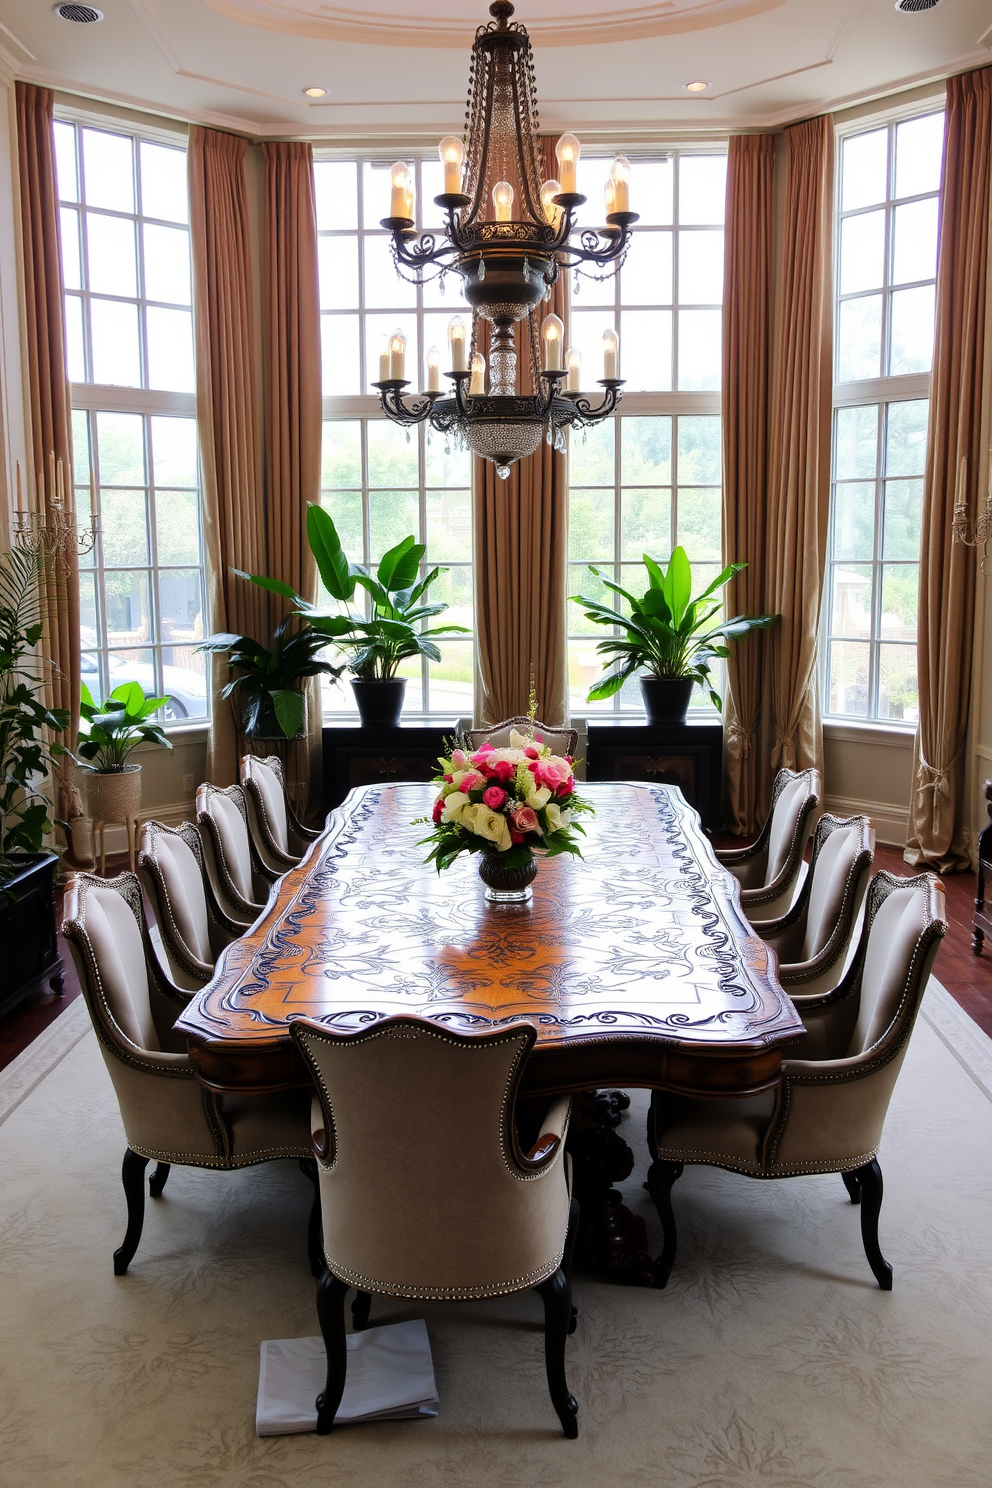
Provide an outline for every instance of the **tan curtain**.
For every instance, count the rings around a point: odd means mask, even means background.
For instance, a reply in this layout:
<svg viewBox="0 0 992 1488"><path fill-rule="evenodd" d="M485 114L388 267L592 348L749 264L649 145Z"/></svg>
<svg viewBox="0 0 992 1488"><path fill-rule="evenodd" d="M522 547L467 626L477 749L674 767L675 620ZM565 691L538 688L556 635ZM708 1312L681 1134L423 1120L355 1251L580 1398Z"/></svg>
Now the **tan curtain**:
<svg viewBox="0 0 992 1488"><path fill-rule="evenodd" d="M960 809L954 769L965 743L970 693L975 573L975 551L951 540L951 524L961 461L967 459L968 513L975 515L982 432L981 410L988 261L990 154L992 150L992 67L948 79L941 195L935 343L930 396L921 547L918 630L920 722L914 756L914 782L906 860L915 865L928 864L943 872L970 868L967 826Z"/></svg>
<svg viewBox="0 0 992 1488"><path fill-rule="evenodd" d="M313 597L315 567L306 536L306 505L319 501L322 409L316 217L311 145L293 142L263 145L266 168L265 215L265 376L266 486L268 573L289 583L302 595ZM290 771L298 805L313 814L322 804L320 687L316 680L308 689L309 729L306 744L294 748Z"/></svg>
<svg viewBox="0 0 992 1488"><path fill-rule="evenodd" d="M554 452L543 440L534 455L513 465L508 480L500 480L492 463L478 458L473 461L474 534L477 647L475 725L483 726L527 712L532 674L537 698L537 716L550 727L568 722L566 623L567 534L567 455ZM568 325L567 273L563 270L541 315L555 313ZM526 322L518 339L518 385L523 393L531 390L529 347ZM555 175L554 140L546 136L540 140L542 180Z"/></svg>
<svg viewBox="0 0 992 1488"><path fill-rule="evenodd" d="M231 573L232 566L251 572L266 572L261 473L248 210L244 167L246 140L193 125L189 138L189 175L198 425L203 479L202 513L206 548L208 599L212 629L248 634L269 645L269 609L263 592ZM233 711L216 697L229 675L225 658L211 658L214 710L207 754L207 778L221 787L237 779L238 747Z"/></svg>
<svg viewBox="0 0 992 1488"><path fill-rule="evenodd" d="M828 519L832 398L832 231L834 143L832 118L823 115L787 129L788 169L785 209L782 287L776 326L769 462L767 608L782 615L781 624L767 633L765 653L769 658L770 719L775 733L770 742L771 774L781 767L822 769L822 737L817 680L817 638Z"/></svg>
<svg viewBox="0 0 992 1488"><path fill-rule="evenodd" d="M765 553L768 491L768 435L775 136L739 134L729 141L726 210L723 322L722 434L723 444L723 561L749 565L727 588L728 614L756 614L765 612ZM732 650L726 669L724 768L728 827L737 834L752 834L760 828L769 770L759 744L765 633L758 631Z"/></svg>
<svg viewBox="0 0 992 1488"><path fill-rule="evenodd" d="M73 503L71 412L65 348L63 292L57 190L52 129L54 97L52 91L17 81L16 100L25 297L25 316L33 466L35 478L43 477L46 508L56 495L52 474L54 460L62 460L67 506ZM80 681L80 616L78 554L72 547L48 564L45 654L51 662L51 703L70 712L70 726L61 739L74 748L79 719ZM82 803L73 779L74 765L65 759L56 766L56 816L64 825L67 843L66 860L73 866L92 866L92 859L75 849L73 823L82 817Z"/></svg>

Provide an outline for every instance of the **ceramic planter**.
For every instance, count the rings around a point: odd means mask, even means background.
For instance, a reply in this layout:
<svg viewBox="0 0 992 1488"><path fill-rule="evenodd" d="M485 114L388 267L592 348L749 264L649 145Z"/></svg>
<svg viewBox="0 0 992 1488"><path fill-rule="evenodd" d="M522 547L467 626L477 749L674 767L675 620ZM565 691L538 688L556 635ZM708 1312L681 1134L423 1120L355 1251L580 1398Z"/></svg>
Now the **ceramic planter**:
<svg viewBox="0 0 992 1488"><path fill-rule="evenodd" d="M400 719L406 683L405 677L373 680L352 679L351 682L363 727L397 727Z"/></svg>
<svg viewBox="0 0 992 1488"><path fill-rule="evenodd" d="M694 683L693 679L673 679L644 676L639 679L648 725L685 722Z"/></svg>

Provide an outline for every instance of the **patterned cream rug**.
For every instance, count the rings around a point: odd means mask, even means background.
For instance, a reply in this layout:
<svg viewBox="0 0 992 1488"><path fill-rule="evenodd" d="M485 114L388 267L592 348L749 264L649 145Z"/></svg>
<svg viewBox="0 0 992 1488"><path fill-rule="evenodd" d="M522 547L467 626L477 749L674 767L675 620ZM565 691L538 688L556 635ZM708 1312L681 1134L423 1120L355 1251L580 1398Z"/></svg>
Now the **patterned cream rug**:
<svg viewBox="0 0 992 1488"><path fill-rule="evenodd" d="M690 1170L675 1188L682 1245L667 1291L627 1290L577 1275L580 1326L569 1346L569 1380L580 1402L580 1440L570 1444L558 1432L544 1386L539 1299L527 1294L484 1305L419 1309L376 1303L372 1321L427 1316L442 1407L437 1420L345 1428L330 1437L255 1438L253 1424L260 1340L317 1333L304 1241L309 1186L291 1163L225 1176L175 1169L162 1201L149 1203L144 1238L128 1277L114 1279L110 1255L123 1234L122 1130L108 1078L78 1001L0 1079L0 1483L9 1488L300 1488L450 1485L454 1488L541 1488L612 1483L677 1488L985 1488L992 1482L992 1045L939 987L932 984L891 1109L881 1155L886 1185L880 1240L896 1274L891 1295L877 1290L861 1250L858 1220L838 1177L763 1184L715 1171ZM646 1098L638 1095L624 1129L641 1165L626 1191L658 1247L658 1227L640 1182L648 1160L642 1134Z"/></svg>

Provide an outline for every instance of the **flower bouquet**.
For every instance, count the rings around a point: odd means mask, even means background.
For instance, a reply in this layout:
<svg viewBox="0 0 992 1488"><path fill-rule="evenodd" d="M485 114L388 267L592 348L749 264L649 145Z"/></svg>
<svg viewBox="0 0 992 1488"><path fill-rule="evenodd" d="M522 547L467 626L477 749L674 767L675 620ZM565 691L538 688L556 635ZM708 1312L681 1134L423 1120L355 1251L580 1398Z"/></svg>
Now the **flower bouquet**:
<svg viewBox="0 0 992 1488"><path fill-rule="evenodd" d="M555 755L537 734L532 740L514 730L508 747L495 747L487 740L471 755L458 748L440 758L441 774L434 780L440 789L432 811L433 831L423 842L433 844L427 860L443 870L463 851L484 854L479 870L491 900L528 898L536 867L533 855L536 849L550 857L564 853L581 856L575 834L584 832L576 816L594 809L576 795L572 758Z"/></svg>

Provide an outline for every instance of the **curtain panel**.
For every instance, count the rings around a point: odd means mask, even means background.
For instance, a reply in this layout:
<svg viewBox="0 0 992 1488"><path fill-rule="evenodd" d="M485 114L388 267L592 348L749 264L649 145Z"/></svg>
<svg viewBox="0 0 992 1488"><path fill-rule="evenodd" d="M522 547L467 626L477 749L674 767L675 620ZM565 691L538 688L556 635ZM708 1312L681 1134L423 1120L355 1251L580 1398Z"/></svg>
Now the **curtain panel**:
<svg viewBox="0 0 992 1488"><path fill-rule="evenodd" d="M475 589L477 648L475 726L482 727L528 712L532 676L537 700L537 717L551 727L568 722L567 634L566 613L568 494L568 455L556 452L543 441L533 456L512 466L508 480L500 480L492 463L476 457L473 462ZM542 314L555 313L568 325L568 272L562 271ZM526 322L516 338L521 391L531 392L530 356ZM542 179L553 177L556 170L553 137L540 138ZM480 321L480 350L488 353L488 324Z"/></svg>
<svg viewBox="0 0 992 1488"><path fill-rule="evenodd" d="M19 175L32 462L35 481L43 481L43 493L38 494L38 508L48 509L56 493L52 475L56 459L62 462L69 515L74 507L70 396L66 360L58 199L53 136L54 92L18 81L15 86ZM79 721L81 645L78 552L72 546L46 567L46 620L45 655L51 664L49 674L52 705L69 711L71 721L63 741L74 747ZM74 824L83 817L82 801L73 779L74 763L63 757L55 765L56 816L64 826L67 845L66 860L71 866L92 867L92 859L74 844ZM36 506L28 493L28 506Z"/></svg>
<svg viewBox="0 0 992 1488"><path fill-rule="evenodd" d="M832 241L834 134L832 117L820 116L785 130L788 153L782 285L774 336L767 520L768 531L766 609L781 615L781 623L766 633L765 654L769 659L763 713L762 757L771 757L759 814L767 810L769 777L782 767L823 769L822 732L818 691L817 642L828 523L832 408Z"/></svg>
<svg viewBox="0 0 992 1488"><path fill-rule="evenodd" d="M765 612L767 575L765 550L768 491L768 430L770 377L775 135L738 135L730 138L728 154L723 315L723 561L749 565L726 588L728 614L757 614ZM739 835L757 833L767 807L771 778L766 755L757 745L761 713L765 633L758 630L730 650L724 711L724 786L728 827Z"/></svg>
<svg viewBox="0 0 992 1488"><path fill-rule="evenodd" d="M320 326L316 216L312 150L308 143L267 143L263 147L266 172L265 199L264 320L267 573L292 585L296 592L311 599L315 594L315 566L306 535L307 504L319 502L322 422ZM321 696L318 678L308 685L308 733L306 741L294 747L291 775L303 816L318 814L322 804L321 755ZM272 610L285 609L283 602L272 596Z"/></svg>
<svg viewBox="0 0 992 1488"><path fill-rule="evenodd" d="M188 149L196 375L196 401L202 475L202 519L206 550L208 605L213 630L248 634L269 645L269 608L264 592L231 571L266 572L257 362L245 168L245 139L192 125ZM214 702L207 754L207 778L222 787L238 779L238 738L233 709L217 697L230 675L225 657L210 657L211 690Z"/></svg>
<svg viewBox="0 0 992 1488"><path fill-rule="evenodd" d="M975 511L982 436L981 410L987 289L990 187L992 183L992 67L949 78L946 87L945 139L941 186L934 359L932 369L924 485L918 624L919 713L906 861L946 872L970 868L970 839L954 769L965 745L971 683L976 551L951 540L951 525L962 460L967 460L965 492L971 516Z"/></svg>

